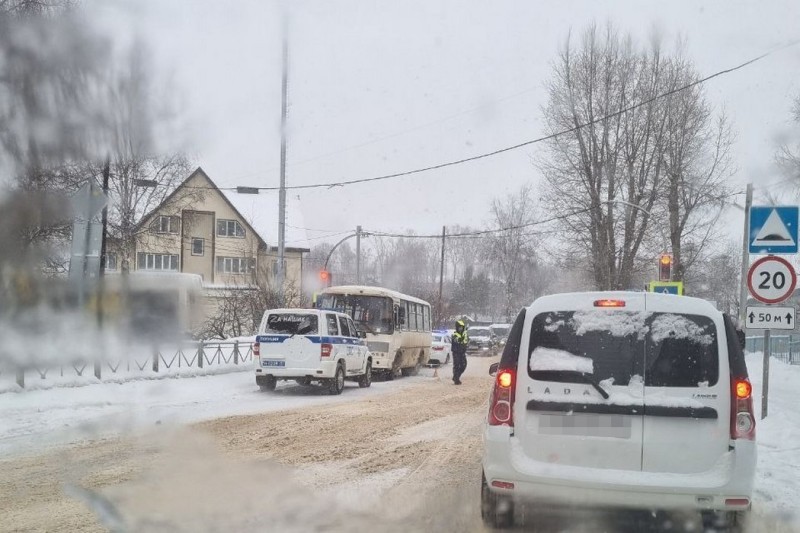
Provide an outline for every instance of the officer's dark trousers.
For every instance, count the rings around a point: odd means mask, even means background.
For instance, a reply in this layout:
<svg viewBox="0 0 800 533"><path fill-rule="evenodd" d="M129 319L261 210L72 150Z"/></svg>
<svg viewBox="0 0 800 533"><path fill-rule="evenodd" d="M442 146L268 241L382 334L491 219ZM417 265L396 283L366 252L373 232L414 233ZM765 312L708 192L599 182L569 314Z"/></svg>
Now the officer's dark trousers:
<svg viewBox="0 0 800 533"><path fill-rule="evenodd" d="M453 377L454 381L459 381L461 376L466 369L467 365L467 358L465 353L453 353Z"/></svg>

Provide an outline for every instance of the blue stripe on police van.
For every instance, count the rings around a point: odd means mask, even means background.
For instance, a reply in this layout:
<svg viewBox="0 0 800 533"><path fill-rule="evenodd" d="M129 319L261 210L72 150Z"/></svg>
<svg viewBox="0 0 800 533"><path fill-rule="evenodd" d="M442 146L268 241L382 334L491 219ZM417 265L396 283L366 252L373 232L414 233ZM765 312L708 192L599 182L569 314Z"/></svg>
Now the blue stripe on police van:
<svg viewBox="0 0 800 533"><path fill-rule="evenodd" d="M359 338L338 337L324 336L300 336L316 344L326 343L333 344L364 345L364 341ZM264 335L256 337L256 342L263 343L282 343L291 337L289 335Z"/></svg>

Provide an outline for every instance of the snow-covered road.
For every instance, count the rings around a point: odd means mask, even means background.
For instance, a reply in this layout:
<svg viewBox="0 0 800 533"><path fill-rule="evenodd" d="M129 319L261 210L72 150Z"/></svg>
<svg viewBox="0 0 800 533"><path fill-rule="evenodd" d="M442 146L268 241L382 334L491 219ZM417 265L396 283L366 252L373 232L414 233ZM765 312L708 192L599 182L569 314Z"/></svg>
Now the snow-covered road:
<svg viewBox="0 0 800 533"><path fill-rule="evenodd" d="M318 387L302 387L290 382L280 383L275 393L261 393L256 385L252 372L238 372L216 375L96 384L76 387L65 387L19 392L0 393L0 457L38 452L46 448L134 431L158 425L173 426L226 416L259 413L315 405L351 401L396 390L423 382L434 372L430 369L423 369L419 377L397 379L391 382L374 382L369 389L360 389L356 383L347 382L341 396L330 397Z"/></svg>
<svg viewBox="0 0 800 533"><path fill-rule="evenodd" d="M36 454L47 448L90 439L158 427L176 427L203 420L218 420L213 424L220 425L222 417L286 410L307 406L353 403L359 413L371 411L370 398L419 385L434 385L431 369L425 369L420 377L399 379L388 383L377 382L368 390L349 383L341 396L331 397L317 389L284 384L275 393L263 394L256 387L249 372L190 378L156 380L0 394L0 457ZM797 408L797 391L800 387L800 366L790 366L773 360L771 364L769 416L764 420L757 419L759 455L752 515L759 525L769 524L769 528L757 527L753 531L800 531L800 508L795 497L800 488L800 412ZM761 354L749 354L747 360L754 389L756 416L760 414L761 376ZM482 364L474 361L467 374L483 376ZM459 427L473 427L473 419L459 421ZM474 423L479 425L483 411L481 407L474 416ZM425 386L424 390L430 395L436 391ZM443 369L442 376L445 380L450 370ZM431 423L428 433L440 423ZM248 435L232 432L237 438ZM440 401L449 401L444 395Z"/></svg>

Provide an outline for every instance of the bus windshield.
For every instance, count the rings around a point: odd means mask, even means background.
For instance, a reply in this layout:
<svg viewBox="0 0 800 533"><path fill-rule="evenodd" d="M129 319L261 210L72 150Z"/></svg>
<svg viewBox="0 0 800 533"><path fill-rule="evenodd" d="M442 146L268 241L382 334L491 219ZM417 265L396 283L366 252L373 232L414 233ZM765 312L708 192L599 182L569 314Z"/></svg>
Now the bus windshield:
<svg viewBox="0 0 800 533"><path fill-rule="evenodd" d="M318 304L319 309L333 310L345 313L352 317L358 329L373 334L392 334L394 330L393 303L391 298L382 296L349 295L337 294L324 294L319 297Z"/></svg>

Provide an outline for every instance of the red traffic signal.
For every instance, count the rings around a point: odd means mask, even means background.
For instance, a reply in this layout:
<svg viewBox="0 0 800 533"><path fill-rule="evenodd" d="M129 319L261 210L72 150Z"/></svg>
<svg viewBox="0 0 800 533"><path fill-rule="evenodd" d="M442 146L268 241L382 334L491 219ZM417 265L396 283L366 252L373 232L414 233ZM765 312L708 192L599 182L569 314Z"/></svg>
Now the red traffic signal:
<svg viewBox="0 0 800 533"><path fill-rule="evenodd" d="M659 266L659 281L671 281L671 270L673 262L673 258L671 254L660 254L658 268Z"/></svg>
<svg viewBox="0 0 800 533"><path fill-rule="evenodd" d="M327 287L331 286L332 279L332 275L329 271L322 269L324 270L320 270L319 274L319 278L322 283Z"/></svg>

